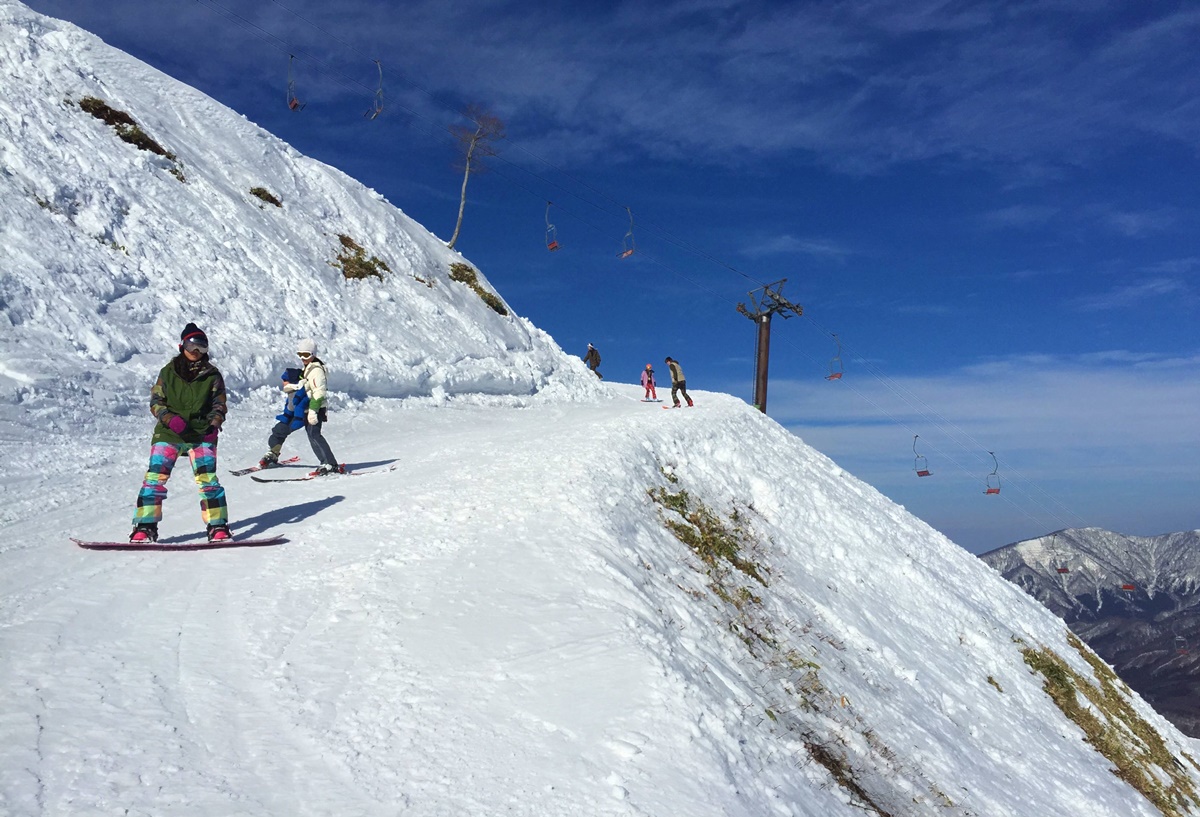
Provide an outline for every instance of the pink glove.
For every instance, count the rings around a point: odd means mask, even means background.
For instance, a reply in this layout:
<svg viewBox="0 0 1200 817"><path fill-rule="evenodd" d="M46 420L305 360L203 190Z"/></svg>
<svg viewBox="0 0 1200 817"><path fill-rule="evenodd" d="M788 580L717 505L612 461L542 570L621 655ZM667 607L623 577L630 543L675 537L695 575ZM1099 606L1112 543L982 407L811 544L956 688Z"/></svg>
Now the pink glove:
<svg viewBox="0 0 1200 817"><path fill-rule="evenodd" d="M176 434L181 434L187 429L187 422L180 415L173 415L170 419L167 424L170 430Z"/></svg>
<svg viewBox="0 0 1200 817"><path fill-rule="evenodd" d="M202 438L204 443L216 444L218 438L219 430L217 426L210 426L207 434Z"/></svg>

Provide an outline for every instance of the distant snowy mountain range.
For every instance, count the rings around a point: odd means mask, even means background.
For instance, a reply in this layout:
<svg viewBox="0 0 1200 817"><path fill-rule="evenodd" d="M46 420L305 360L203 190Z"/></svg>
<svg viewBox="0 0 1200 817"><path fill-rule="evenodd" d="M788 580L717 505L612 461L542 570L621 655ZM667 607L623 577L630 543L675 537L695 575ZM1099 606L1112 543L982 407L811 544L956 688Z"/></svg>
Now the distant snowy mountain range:
<svg viewBox="0 0 1200 817"><path fill-rule="evenodd" d="M1200 531L1177 532L1154 537L1129 536L1096 528L1066 530L999 548L979 557L1063 619L1136 690L1182 730L1193 737L1200 737Z"/></svg>
<svg viewBox="0 0 1200 817"><path fill-rule="evenodd" d="M1128 687L1054 615L975 557L743 401L721 393L694 391L695 408L663 411L632 384L601 382L527 319L513 314L483 271L359 182L298 152L229 109L70 25L0 1L0 525L0 815L56 815L522 817L1179 817L1200 815L1200 758L1195 744ZM147 392L189 320L204 328L231 395L218 461L235 537L282 536L282 546L175 553L82 551L68 538L120 538L128 532L153 430ZM279 374L308 334L320 343L334 394L325 433L340 460L374 473L266 485L227 471L258 460L281 402ZM204 537L194 485L182 459L170 481L160 542L185 543ZM284 451L312 458L301 434Z"/></svg>

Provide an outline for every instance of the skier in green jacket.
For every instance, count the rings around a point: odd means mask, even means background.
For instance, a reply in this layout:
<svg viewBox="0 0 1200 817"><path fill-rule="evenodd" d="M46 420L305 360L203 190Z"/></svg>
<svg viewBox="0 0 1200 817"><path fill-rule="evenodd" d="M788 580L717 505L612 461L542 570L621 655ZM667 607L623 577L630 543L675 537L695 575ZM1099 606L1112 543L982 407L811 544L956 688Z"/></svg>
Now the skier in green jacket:
<svg viewBox="0 0 1200 817"><path fill-rule="evenodd" d="M225 493L217 477L216 452L219 431L225 419L227 408L223 377L209 359L207 336L195 323L188 323L181 335L178 355L163 367L151 391L150 410L156 421L153 433L149 465L137 499L130 542L147 544L157 541L163 501L167 493L166 484L179 456L187 455L200 493L200 506L209 541L216 542L232 539L228 526Z"/></svg>

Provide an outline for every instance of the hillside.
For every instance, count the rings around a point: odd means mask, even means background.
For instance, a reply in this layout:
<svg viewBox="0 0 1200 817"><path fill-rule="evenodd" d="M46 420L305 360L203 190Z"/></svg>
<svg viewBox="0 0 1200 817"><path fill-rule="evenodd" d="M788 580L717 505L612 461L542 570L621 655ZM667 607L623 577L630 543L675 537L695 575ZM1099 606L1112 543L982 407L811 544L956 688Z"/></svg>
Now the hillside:
<svg viewBox="0 0 1200 817"><path fill-rule="evenodd" d="M543 332L510 313L483 274L381 197L333 168L308 159L227 108L72 27L38 15L10 0L0 2L5 86L0 102L0 236L7 256L0 288L4 330L0 337L0 394L6 401L89 396L112 410L142 410L128 401L132 392L138 401L188 320L207 329L230 387L240 390L276 382L279 361L298 336L314 335L337 366L337 386L353 396L424 396L462 393L533 394L554 382L588 395L591 384ZM479 291L451 277L453 264L467 264ZM487 361L503 357L503 371Z"/></svg>
<svg viewBox="0 0 1200 817"><path fill-rule="evenodd" d="M1200 636L1200 532L1178 532L1155 537L1130 536L1094 528L1066 530L999 548L979 557L1059 616L1112 666L1122 678L1182 730L1193 737L1200 736Z"/></svg>
<svg viewBox="0 0 1200 817"><path fill-rule="evenodd" d="M15 815L643 815L647 817L900 815L1138 817L1200 814L1200 765L1188 740L1124 685L1054 616L993 570L763 415L731 396L695 390L696 408L664 411L629 385L600 383L529 321L509 313L478 270L475 289L451 277L451 264L470 264L390 205L335 170L306 159L236 114L76 29L0 0L0 192L0 360L0 490L6 534L0 548L0 813ZM188 319L205 327L233 398L219 450L235 536L285 535L280 547L196 552L88 552L67 540L126 535L152 431L145 393ZM281 399L273 385L299 334L320 338L337 393L326 435L341 460L376 473L273 485L228 476L226 469L257 459ZM161 536L169 544L202 535L194 485L180 472L172 479ZM79 104L90 97L128 115L175 159L137 148ZM378 277L345 278L342 234L387 266ZM247 193L260 184L282 200L282 208ZM302 439L284 448L311 461Z"/></svg>

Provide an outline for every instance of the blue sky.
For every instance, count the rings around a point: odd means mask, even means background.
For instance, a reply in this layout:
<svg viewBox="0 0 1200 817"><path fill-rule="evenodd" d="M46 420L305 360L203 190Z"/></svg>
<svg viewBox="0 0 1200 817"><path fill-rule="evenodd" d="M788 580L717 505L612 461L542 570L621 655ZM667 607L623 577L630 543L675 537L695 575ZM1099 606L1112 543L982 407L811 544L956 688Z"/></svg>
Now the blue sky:
<svg viewBox="0 0 1200 817"><path fill-rule="evenodd" d="M751 397L755 326L734 309L752 289L786 278L783 295L804 307L804 316L773 322L769 413L816 447L976 553L1063 527L1091 525L1142 535L1200 527L1198 297L1200 202L1200 4L1183 2L939 2L932 0L767 3L720 1L558 4L529 2L316 0L31 0L31 8L70 21L218 99L307 153L366 183L441 237L452 233L461 181L448 128L474 102L504 118L509 131L490 173L472 176L459 249L480 267L515 308L580 356L594 342L607 378L633 382L644 365L670 354L683 362L691 386ZM293 114L284 104L289 52L304 110ZM365 119L378 82L376 59L383 65L384 113ZM563 250L550 254L544 247L546 201ZM913 472L913 435L935 475L919 480ZM630 207L638 253L619 260ZM995 451L1003 493L983 496ZM842 342L843 380L825 381L836 347Z"/></svg>

